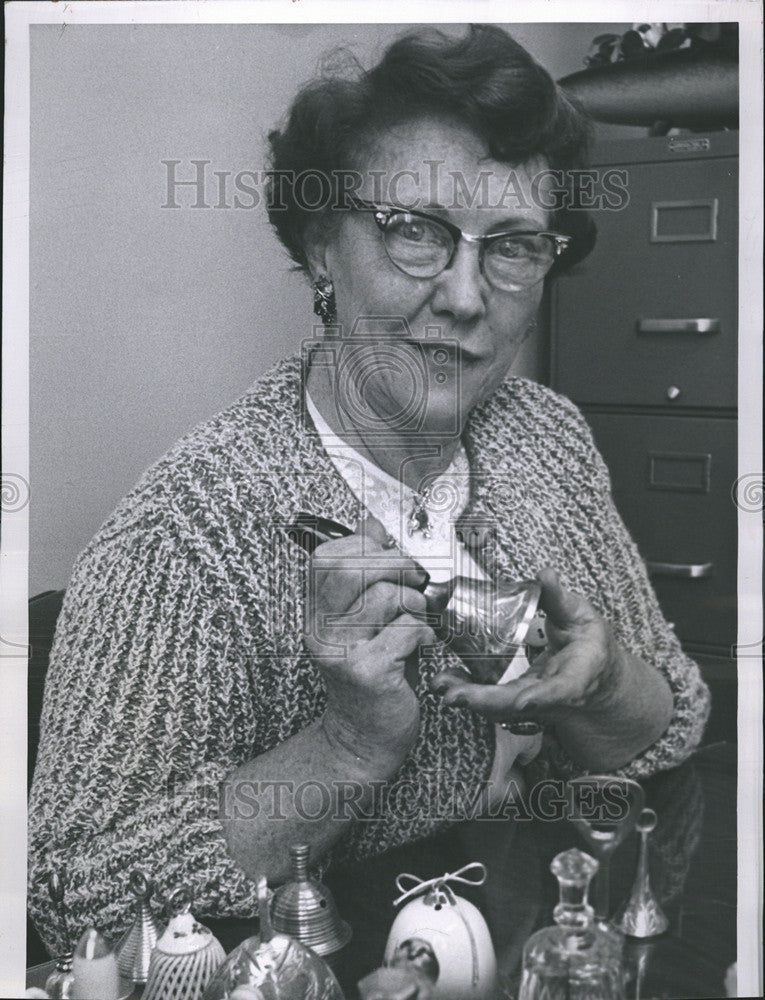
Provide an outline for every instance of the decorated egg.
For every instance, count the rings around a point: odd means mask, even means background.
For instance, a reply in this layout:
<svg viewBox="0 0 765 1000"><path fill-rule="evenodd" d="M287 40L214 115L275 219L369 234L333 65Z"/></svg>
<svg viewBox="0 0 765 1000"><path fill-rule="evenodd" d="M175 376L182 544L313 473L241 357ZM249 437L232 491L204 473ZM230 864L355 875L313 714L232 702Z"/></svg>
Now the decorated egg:
<svg viewBox="0 0 765 1000"><path fill-rule="evenodd" d="M409 899L395 919L388 937L384 961L386 966L416 969L421 976L433 985L432 1000L489 1000L494 994L496 983L496 960L489 930L481 913L472 903L454 893L448 882L453 881L480 885L485 879L484 865L470 865L458 872L425 882L417 882L405 891L401 879L415 879L408 875L398 876L397 885L404 891L398 902ZM469 868L483 868L483 877L478 883L461 877Z"/></svg>

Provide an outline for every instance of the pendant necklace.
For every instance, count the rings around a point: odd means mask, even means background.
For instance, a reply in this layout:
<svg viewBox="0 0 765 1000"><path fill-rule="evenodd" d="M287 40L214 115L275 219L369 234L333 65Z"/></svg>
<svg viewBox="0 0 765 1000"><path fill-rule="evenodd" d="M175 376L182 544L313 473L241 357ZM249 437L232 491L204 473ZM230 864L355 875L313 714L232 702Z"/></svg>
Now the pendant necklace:
<svg viewBox="0 0 765 1000"><path fill-rule="evenodd" d="M425 490L414 493L413 500L413 507L407 525L407 532L410 537L417 531L421 532L423 537L427 539L431 537L431 532L427 504L429 500L431 491L431 487L427 487Z"/></svg>

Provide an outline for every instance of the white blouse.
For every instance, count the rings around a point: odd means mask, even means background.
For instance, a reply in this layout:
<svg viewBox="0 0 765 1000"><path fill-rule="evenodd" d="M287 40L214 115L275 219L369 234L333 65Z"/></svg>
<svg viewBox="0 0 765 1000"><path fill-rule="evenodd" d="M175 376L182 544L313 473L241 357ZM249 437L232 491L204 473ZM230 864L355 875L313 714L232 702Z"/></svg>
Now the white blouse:
<svg viewBox="0 0 765 1000"><path fill-rule="evenodd" d="M306 405L324 448L343 479L366 510L380 522L402 552L418 562L429 574L432 581L446 581L458 575L484 580L486 575L457 536L456 525L469 500L469 461L461 443L449 467L429 483L425 491L419 494L381 469L332 430L306 390ZM513 766L516 760L525 764L539 753L542 736L517 736L495 725L495 755L490 780L490 802L501 801L510 778L522 789L524 780ZM521 676L530 666L521 646L499 682L504 683Z"/></svg>

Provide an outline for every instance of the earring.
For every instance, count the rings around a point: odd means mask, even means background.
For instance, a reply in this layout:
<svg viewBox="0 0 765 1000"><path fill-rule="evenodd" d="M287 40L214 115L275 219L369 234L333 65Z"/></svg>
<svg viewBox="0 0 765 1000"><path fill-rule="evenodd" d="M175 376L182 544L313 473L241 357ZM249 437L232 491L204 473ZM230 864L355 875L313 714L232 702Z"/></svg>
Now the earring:
<svg viewBox="0 0 765 1000"><path fill-rule="evenodd" d="M325 326L333 324L336 320L336 308L334 288L331 280L325 276L320 276L315 282L313 286L314 294L314 311L316 315L320 317Z"/></svg>

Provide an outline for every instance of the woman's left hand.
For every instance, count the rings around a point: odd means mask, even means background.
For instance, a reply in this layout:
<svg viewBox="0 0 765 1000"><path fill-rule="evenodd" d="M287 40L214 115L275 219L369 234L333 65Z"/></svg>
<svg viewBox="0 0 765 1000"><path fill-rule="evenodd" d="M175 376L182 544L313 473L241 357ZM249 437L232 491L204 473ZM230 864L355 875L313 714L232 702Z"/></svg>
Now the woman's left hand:
<svg viewBox="0 0 765 1000"><path fill-rule="evenodd" d="M484 685L471 682L466 673L445 671L432 680L433 689L443 694L445 704L468 706L496 723L526 717L557 723L570 714L602 710L619 686L624 659L610 626L587 600L562 588L554 569L544 569L537 575L542 588L539 606L546 614L547 647L536 657L530 669L516 680L500 685Z"/></svg>

